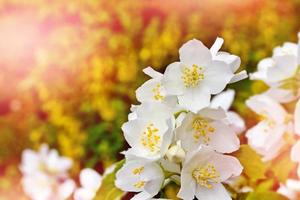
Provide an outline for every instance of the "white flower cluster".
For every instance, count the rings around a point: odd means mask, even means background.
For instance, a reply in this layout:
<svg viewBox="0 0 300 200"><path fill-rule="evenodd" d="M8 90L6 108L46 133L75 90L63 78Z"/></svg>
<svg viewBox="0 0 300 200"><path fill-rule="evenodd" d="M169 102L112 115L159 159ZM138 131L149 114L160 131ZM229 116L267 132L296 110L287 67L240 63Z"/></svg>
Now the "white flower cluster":
<svg viewBox="0 0 300 200"><path fill-rule="evenodd" d="M81 187L76 189L76 184L68 175L68 171L72 165L72 161L68 158L59 156L58 152L54 149L49 150L48 146L44 144L40 148L38 152L27 149L23 151L20 169L23 175L22 180L23 189L28 196L33 200L62 200L69 199L74 191L74 200L92 200L101 184L102 176L92 169L87 168L82 170L79 176Z"/></svg>
<svg viewBox="0 0 300 200"><path fill-rule="evenodd" d="M260 116L261 120L259 123L247 131L246 135L249 145L258 153L263 156L263 161L268 161L274 159L284 147L293 144L291 151L291 160L295 162L300 163L300 107L300 34L298 34L299 40L298 44L289 42L287 42L282 46L274 48L272 57L261 60L258 65L258 71L250 75L251 79L264 81L269 87L267 91L261 94L250 97L246 102L246 105L252 110ZM278 191L280 193L293 200L297 198L296 193L300 193L300 181L292 180L288 180L286 186L282 184ZM293 104L297 101L297 102L293 113L289 113L282 104ZM300 177L300 167L298 167L297 175ZM298 138L296 142L294 142L294 138Z"/></svg>
<svg viewBox="0 0 300 200"><path fill-rule="evenodd" d="M59 156L57 150L49 150L48 145L42 145L37 153L33 151L28 149L24 150L22 156L22 162L20 168L23 175L22 182L23 187L26 194L33 200L51 200L53 199L62 200L66 199L71 196L75 188L75 182L68 177L68 171L72 165L72 161L68 158Z"/></svg>
<svg viewBox="0 0 300 200"><path fill-rule="evenodd" d="M197 40L191 40L184 44L179 50L180 61L168 65L164 74L155 71L149 67L143 71L152 78L137 89L136 94L138 101L142 104L132 107L127 121L122 127L125 138L131 148L124 152L126 161L122 168L117 172L115 185L124 191L138 193L131 199L136 200L143 200L152 199L169 181L173 181L181 185L178 197L187 200L193 200L195 196L200 200L213 200L218 199L227 200L232 199L221 182L240 175L243 169L240 163L235 157L223 154L233 152L239 149L240 144L237 134L244 130L244 122L239 115L229 110L234 97L234 90L228 90L222 93L227 84L235 82L248 77L245 71L235 74L240 65L240 58L225 52L218 52L224 41L219 37L210 49ZM211 100L212 94L216 96Z"/></svg>

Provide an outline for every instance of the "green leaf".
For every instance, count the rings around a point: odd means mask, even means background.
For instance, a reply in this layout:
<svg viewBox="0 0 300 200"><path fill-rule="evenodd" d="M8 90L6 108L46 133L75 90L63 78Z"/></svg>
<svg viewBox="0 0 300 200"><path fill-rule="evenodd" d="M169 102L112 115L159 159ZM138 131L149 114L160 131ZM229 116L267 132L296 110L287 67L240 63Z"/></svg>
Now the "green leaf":
<svg viewBox="0 0 300 200"><path fill-rule="evenodd" d="M116 187L115 184L116 174L118 170L122 167L125 161L126 160L122 160L117 163L115 168L113 172L105 176L102 182L101 186L97 192L96 197L95 196L94 200L118 200L122 198L125 193Z"/></svg>
<svg viewBox="0 0 300 200"><path fill-rule="evenodd" d="M255 192L249 193L249 194L245 200L288 200L287 198L275 192L267 191L265 192Z"/></svg>
<svg viewBox="0 0 300 200"><path fill-rule="evenodd" d="M236 152L234 154L239 160L244 168L243 172L247 177L253 181L260 179L264 179L265 178L265 174L267 169L267 165L261 161L261 159L259 155L252 149L247 145L241 145L240 149Z"/></svg>

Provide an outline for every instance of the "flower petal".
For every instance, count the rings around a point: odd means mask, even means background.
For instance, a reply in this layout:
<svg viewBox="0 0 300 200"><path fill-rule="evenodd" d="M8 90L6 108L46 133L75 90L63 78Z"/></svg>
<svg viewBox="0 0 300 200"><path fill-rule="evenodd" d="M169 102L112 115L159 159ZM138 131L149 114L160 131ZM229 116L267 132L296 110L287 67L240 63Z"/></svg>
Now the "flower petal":
<svg viewBox="0 0 300 200"><path fill-rule="evenodd" d="M202 187L198 185L197 188L196 192L196 196L198 200L231 200L231 198L229 194L225 188L221 183L217 184L213 184L213 187L209 189L209 188Z"/></svg>
<svg viewBox="0 0 300 200"><path fill-rule="evenodd" d="M230 89L227 90L213 97L210 107L215 108L221 107L222 108L227 111L231 106L234 100L235 92L234 90Z"/></svg>
<svg viewBox="0 0 300 200"><path fill-rule="evenodd" d="M225 63L226 62L218 61L212 61L211 65L207 66L206 69L204 76L204 78L200 84L204 84L207 88L208 87L211 94L217 94L221 92L226 86L229 82L233 76L233 72L231 71L230 66Z"/></svg>
<svg viewBox="0 0 300 200"><path fill-rule="evenodd" d="M201 41L194 39L187 42L179 49L179 53L180 61L187 65L191 66L194 64L196 64L200 66L205 66L212 60L212 56L210 51Z"/></svg>
<svg viewBox="0 0 300 200"><path fill-rule="evenodd" d="M293 147L292 146L291 155L291 160L295 162L300 162L300 141L299 139Z"/></svg>
<svg viewBox="0 0 300 200"><path fill-rule="evenodd" d="M295 133L299 135L300 135L300 100L298 100L298 101L295 108L294 117L294 123Z"/></svg>
<svg viewBox="0 0 300 200"><path fill-rule="evenodd" d="M80 182L83 187L86 188L94 190L96 190L100 187L102 179L101 175L96 172L95 170L88 168L84 168L80 173Z"/></svg>
<svg viewBox="0 0 300 200"><path fill-rule="evenodd" d="M167 66L167 67L165 71L162 83L166 90L168 96L169 95L180 95L184 93L185 87L182 78L181 64L178 62L174 62Z"/></svg>
<svg viewBox="0 0 300 200"><path fill-rule="evenodd" d="M210 124L215 128L215 132L210 135L210 137L209 146L210 146L215 150L221 153L230 153L235 151L239 149L240 143L240 142L237 136L233 130L229 127L223 123L217 121Z"/></svg>
<svg viewBox="0 0 300 200"><path fill-rule="evenodd" d="M209 92L206 88L200 87L202 88L194 88L187 90L185 94L180 96L178 96L179 105L186 109L191 111L195 113L202 109L203 108L208 106L210 102L210 98L211 96Z"/></svg>

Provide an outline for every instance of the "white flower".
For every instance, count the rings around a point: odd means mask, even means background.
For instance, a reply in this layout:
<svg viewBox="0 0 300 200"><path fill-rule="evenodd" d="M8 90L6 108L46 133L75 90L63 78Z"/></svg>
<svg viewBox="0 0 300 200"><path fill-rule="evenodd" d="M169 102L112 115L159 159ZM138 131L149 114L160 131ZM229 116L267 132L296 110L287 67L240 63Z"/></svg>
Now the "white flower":
<svg viewBox="0 0 300 200"><path fill-rule="evenodd" d="M239 148L239 140L237 136L231 128L223 122L226 116L224 110L220 108L218 109L206 108L201 110L196 114L190 112L186 116L181 125L176 130L176 138L181 141L182 148L188 151L195 150L201 145L207 145L211 147L215 150L222 153L229 153L235 151Z"/></svg>
<svg viewBox="0 0 300 200"><path fill-rule="evenodd" d="M116 177L115 185L119 188L124 191L135 192L140 192L131 199L133 200L146 200L151 198L155 196L160 190L163 184L164 180L164 175L162 170L158 164L151 162L147 162L144 160L132 160L126 162L121 169L117 172Z"/></svg>
<svg viewBox="0 0 300 200"><path fill-rule="evenodd" d="M27 175L23 176L21 182L24 190L27 195L33 200L64 200L70 197L75 188L75 183L72 179L58 180L57 178L50 176L46 174L37 172L37 173L31 175Z"/></svg>
<svg viewBox="0 0 300 200"><path fill-rule="evenodd" d="M237 112L229 111L234 99L235 91L230 89L227 90L217 95L212 99L210 107L212 108L216 108L220 107L224 109L226 112L226 119L223 121L227 124L238 134L244 131L246 127L245 128L245 123L241 116L236 113Z"/></svg>
<svg viewBox="0 0 300 200"><path fill-rule="evenodd" d="M246 134L248 141L249 145L257 152L263 156L263 160L266 161L272 159L277 156L279 151L285 142L284 142L283 138L283 134L291 132L292 124L290 115L286 112L282 106L271 98L263 94L261 95L257 95L250 98L246 101L247 106L261 117L262 120L255 126L248 130Z"/></svg>
<svg viewBox="0 0 300 200"><path fill-rule="evenodd" d="M222 61L228 64L230 67L233 73L235 73L239 68L241 63L241 59L238 56L230 54L227 52L222 52L224 51L219 52L220 49L224 41L223 38L217 37L216 41L214 43L210 49L211 55L212 53L213 60L217 60ZM245 70L242 71L234 75L232 79L231 78L230 83L233 83L239 81L248 77L248 76Z"/></svg>
<svg viewBox="0 0 300 200"><path fill-rule="evenodd" d="M291 179L289 179L286 181L286 185L280 184L280 188L276 191L279 193L285 196L290 200L297 200L299 196L300 192L300 181Z"/></svg>
<svg viewBox="0 0 300 200"><path fill-rule="evenodd" d="M167 96L166 93L165 89L162 83L163 76L164 75L154 70L150 67L147 67L142 71L153 79L151 79L147 81L146 82L136 90L136 97L138 101L142 103L145 102L162 102L167 104L168 105L175 107L177 102L177 98L174 96Z"/></svg>
<svg viewBox="0 0 300 200"><path fill-rule="evenodd" d="M131 147L124 153L128 155L133 155L137 157L141 157L147 159L157 160L164 156L168 148L172 141L173 135L173 131L175 124L175 120L171 109L167 106L163 104L159 103L144 103L139 106L135 109L136 118L127 122L123 124L122 128L126 140Z"/></svg>
<svg viewBox="0 0 300 200"><path fill-rule="evenodd" d="M300 70L299 71L300 49L300 38L298 44L294 43L286 42L282 47L278 47L274 48L272 57L261 60L258 65L258 71L250 75L250 78L254 80L262 80L271 87L266 93L266 94L280 102L284 103L289 102L293 100L298 97L300 92L299 88L300 84L299 76Z"/></svg>
<svg viewBox="0 0 300 200"><path fill-rule="evenodd" d="M227 200L231 200L230 196L222 184L225 181L232 177L239 176L243 169L239 161L234 157L221 154L217 153L208 147L202 146L197 150L189 153L186 157L181 174L181 187L179 192L177 196L185 200L193 200L195 195L198 200L214 200L218 199Z"/></svg>
<svg viewBox="0 0 300 200"><path fill-rule="evenodd" d="M300 100L297 101L299 102L297 102L294 114L294 129L296 134L299 135L300 135ZM300 140L298 140L293 146L291 152L291 157L292 161L297 162L299 165L300 161ZM300 164L297 171L298 177L300 177Z"/></svg>
<svg viewBox="0 0 300 200"><path fill-rule="evenodd" d="M20 168L23 175L22 180L22 185L26 194L33 200L50 200L54 199L61 200L67 199L72 193L75 188L75 184L74 181L68 178L68 171L72 165L72 161L68 158L59 156L57 151L53 149L50 151L47 145L42 145L39 151L37 152L27 149L23 151L22 158L22 162Z"/></svg>
<svg viewBox="0 0 300 200"><path fill-rule="evenodd" d="M80 173L80 180L81 188L76 189L75 193L74 194L74 199L77 200L92 200L96 194L97 190L100 188L102 180L102 176L92 169L86 168L87 169L83 169Z"/></svg>
<svg viewBox="0 0 300 200"><path fill-rule="evenodd" d="M49 150L49 149L47 145L43 144L40 148L39 152L35 152L29 149L25 149L23 152L22 157L22 162L20 168L23 174L30 175L30 174L34 174L38 171L50 174L54 176L65 176L68 170L71 168L72 164L72 160L66 157L60 156L59 155L56 149Z"/></svg>
<svg viewBox="0 0 300 200"><path fill-rule="evenodd" d="M193 39L184 44L179 50L180 62L174 62L167 67L162 82L168 95L177 95L179 105L188 110L196 112L209 105L211 94L216 94L221 92L234 76L233 72L230 65L223 61L217 60L213 60L213 56L209 49L203 45L203 43L195 39Z"/></svg>

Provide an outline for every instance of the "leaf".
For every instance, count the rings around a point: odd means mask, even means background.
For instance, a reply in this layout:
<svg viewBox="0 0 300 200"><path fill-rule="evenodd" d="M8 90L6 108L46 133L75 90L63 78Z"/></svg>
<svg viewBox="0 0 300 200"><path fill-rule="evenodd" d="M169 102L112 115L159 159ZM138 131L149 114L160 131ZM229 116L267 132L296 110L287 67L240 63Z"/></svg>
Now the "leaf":
<svg viewBox="0 0 300 200"><path fill-rule="evenodd" d="M244 168L243 173L253 181L260 179L264 179L265 178L265 174L267 169L267 165L261 161L261 159L259 155L252 149L247 145L241 145L240 149L236 152L234 154L239 160Z"/></svg>
<svg viewBox="0 0 300 200"><path fill-rule="evenodd" d="M265 192L255 192L249 193L249 194L245 200L288 200L287 198L275 192L267 191Z"/></svg>
<svg viewBox="0 0 300 200"><path fill-rule="evenodd" d="M291 161L290 156L290 152L291 151L287 150L282 153L275 159L272 162L271 168L270 169L273 173L275 177L277 177L278 180L283 183L286 181L291 172L296 166L296 164Z"/></svg>
<svg viewBox="0 0 300 200"><path fill-rule="evenodd" d="M274 180L272 179L268 179L262 182L255 188L255 192L264 192L272 190L272 189L274 185Z"/></svg>
<svg viewBox="0 0 300 200"><path fill-rule="evenodd" d="M125 193L116 187L115 184L116 174L118 170L122 167L125 161L126 160L122 160L117 163L115 168L113 172L109 174L106 175L102 181L101 187L98 190L95 198L93 199L96 200L118 200L122 198Z"/></svg>

